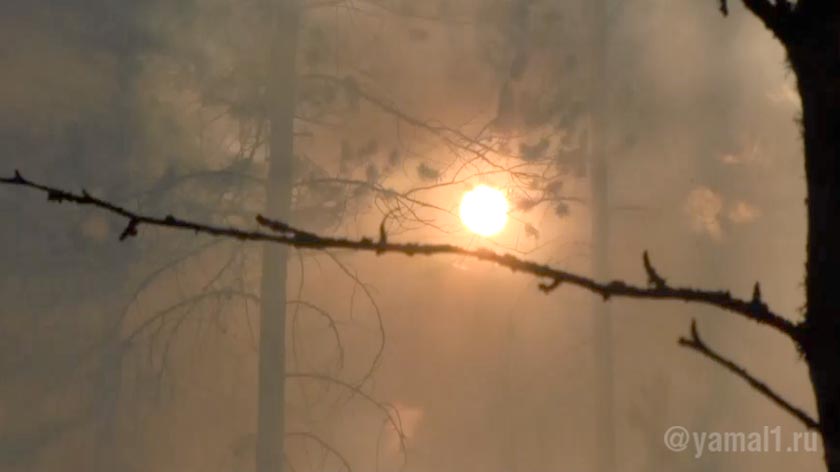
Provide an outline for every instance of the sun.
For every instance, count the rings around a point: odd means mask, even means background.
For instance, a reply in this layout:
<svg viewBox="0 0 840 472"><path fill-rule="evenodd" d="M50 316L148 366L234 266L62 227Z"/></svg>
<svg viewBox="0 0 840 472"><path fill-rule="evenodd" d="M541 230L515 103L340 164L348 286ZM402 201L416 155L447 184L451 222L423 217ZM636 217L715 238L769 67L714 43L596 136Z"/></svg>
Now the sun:
<svg viewBox="0 0 840 472"><path fill-rule="evenodd" d="M465 193L460 204L460 217L464 225L471 231L479 235L486 237L495 235L502 231L506 224L508 219L509 204L502 191L485 185L480 185Z"/></svg>

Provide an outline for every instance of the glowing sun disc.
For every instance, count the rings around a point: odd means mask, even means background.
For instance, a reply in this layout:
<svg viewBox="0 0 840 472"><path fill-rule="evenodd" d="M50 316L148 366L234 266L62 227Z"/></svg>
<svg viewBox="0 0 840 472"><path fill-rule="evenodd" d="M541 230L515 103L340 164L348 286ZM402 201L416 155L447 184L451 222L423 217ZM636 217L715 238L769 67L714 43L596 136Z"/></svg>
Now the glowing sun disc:
<svg viewBox="0 0 840 472"><path fill-rule="evenodd" d="M509 207L506 197L500 190L484 185L480 185L464 194L460 206L460 217L464 225L471 231L482 236L492 236L501 232L507 222Z"/></svg>

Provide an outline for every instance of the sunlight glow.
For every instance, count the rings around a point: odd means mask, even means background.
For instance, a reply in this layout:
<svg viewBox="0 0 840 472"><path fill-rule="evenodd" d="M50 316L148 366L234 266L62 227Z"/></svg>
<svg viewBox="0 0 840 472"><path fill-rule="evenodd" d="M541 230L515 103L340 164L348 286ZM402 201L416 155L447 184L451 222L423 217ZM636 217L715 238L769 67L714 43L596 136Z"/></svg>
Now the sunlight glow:
<svg viewBox="0 0 840 472"><path fill-rule="evenodd" d="M501 232L507 222L509 207L508 202L502 191L485 185L480 185L464 194L460 206L460 217L464 225L472 232L485 237L492 236Z"/></svg>

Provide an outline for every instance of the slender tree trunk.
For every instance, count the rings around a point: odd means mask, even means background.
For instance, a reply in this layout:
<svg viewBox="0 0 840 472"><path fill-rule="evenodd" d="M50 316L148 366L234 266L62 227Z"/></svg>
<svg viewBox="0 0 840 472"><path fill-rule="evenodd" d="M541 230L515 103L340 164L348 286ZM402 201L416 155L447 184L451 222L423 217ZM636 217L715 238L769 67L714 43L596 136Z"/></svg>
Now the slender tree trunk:
<svg viewBox="0 0 840 472"><path fill-rule="evenodd" d="M285 404L285 353L286 289L288 249L285 245L266 244L263 249L261 289L261 313L259 359L259 377L256 464L256 472L281 472L284 468ZM295 63L299 22L299 11L297 0L267 0L271 32L270 56L267 78L267 112L270 125L268 156L269 169L266 185L266 214L270 217L288 221L291 213L293 161L293 124L295 105Z"/></svg>
<svg viewBox="0 0 840 472"><path fill-rule="evenodd" d="M609 222L607 134L606 124L608 87L606 79L607 51L607 0L591 0L590 12L593 35L593 68L591 103L592 109L592 135L590 171L591 203L591 227L593 276L600 281L609 278ZM610 314L610 304L598 302L594 306L593 334L594 338L596 383L596 472L614 472L616 464L615 455L614 385L612 322Z"/></svg>

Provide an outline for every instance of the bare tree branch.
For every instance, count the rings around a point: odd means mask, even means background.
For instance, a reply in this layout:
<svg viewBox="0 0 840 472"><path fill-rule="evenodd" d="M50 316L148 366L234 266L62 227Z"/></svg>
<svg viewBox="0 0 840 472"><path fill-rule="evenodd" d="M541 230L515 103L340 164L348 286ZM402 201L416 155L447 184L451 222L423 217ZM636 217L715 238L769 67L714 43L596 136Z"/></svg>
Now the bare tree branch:
<svg viewBox="0 0 840 472"><path fill-rule="evenodd" d="M286 379L300 379L327 383L336 385L354 393L369 403L383 413L385 417L385 421L393 428L398 437L400 448L404 458L406 453L406 436L402 426L402 421L398 411L392 412L392 408L389 404L379 401L359 387L337 378L327 375L315 372L286 372Z"/></svg>
<svg viewBox="0 0 840 472"><path fill-rule="evenodd" d="M366 384L373 376L383 357L386 344L386 333L382 313L378 304L367 284L362 281L360 277L339 259L336 255L329 251L323 251L347 277L353 281L354 285L354 299L355 295L355 288L359 288L365 296L373 309L377 323L377 328L379 337L377 350L368 368L365 372L355 384L360 388ZM350 313L352 319L353 309L351 304Z"/></svg>
<svg viewBox="0 0 840 472"><path fill-rule="evenodd" d="M337 327L337 323L331 314L322 308L312 303L302 300L289 300L286 304L302 306L308 308L325 319L334 337L339 356L338 361L338 368L342 370L345 360L345 353L340 334Z"/></svg>
<svg viewBox="0 0 840 472"><path fill-rule="evenodd" d="M301 78L321 81L342 87L351 96L360 98L381 111L394 117L412 126L436 136L453 149L466 152L495 169L504 171L514 175L523 174L505 167L491 160L487 155L493 153L510 157L517 157L508 154L501 149L486 144L479 139L470 136L458 129L447 126L435 121L424 120L407 113L394 104L369 92L352 76L342 77L314 73L305 75Z"/></svg>
<svg viewBox="0 0 840 472"><path fill-rule="evenodd" d="M483 248L469 249L449 244L394 243L380 236L378 241L371 238L352 239L323 236L295 228L283 222L269 219L260 215L256 217L257 223L269 231L245 229L204 224L171 216L158 217L141 214L92 196L84 190L74 193L30 181L16 171L12 178L0 178L0 183L34 189L46 193L49 200L57 203L66 202L98 208L127 219L128 223L120 236L121 240L137 235L140 225L188 230L198 233L241 240L277 243L307 249L346 249L377 253L398 253L410 256L447 254L463 256L494 263L515 271L533 275L549 281L539 286L545 292L550 292L564 283L584 289L599 295L606 300L613 297L686 301L721 308L763 325L772 327L798 342L800 327L782 316L773 312L758 298L747 300L734 297L727 291L713 291L671 286L654 270L649 258L645 256L645 268L649 279L647 286L637 286L621 281L601 282L581 275Z"/></svg>
<svg viewBox="0 0 840 472"><path fill-rule="evenodd" d="M770 400L782 409L796 418L809 429L819 430L819 423L800 408L794 406L782 397L763 382L759 380L742 367L711 349L699 335L696 323L693 319L691 326L691 338L682 337L678 340L679 345L695 351L715 362L748 383L752 388Z"/></svg>
<svg viewBox="0 0 840 472"><path fill-rule="evenodd" d="M330 453L338 459L343 465L347 472L353 472L349 462L344 455L339 452L336 448L320 437L313 433L309 432L299 432L290 432L286 433L286 437L293 437L304 438L318 443L322 448Z"/></svg>

